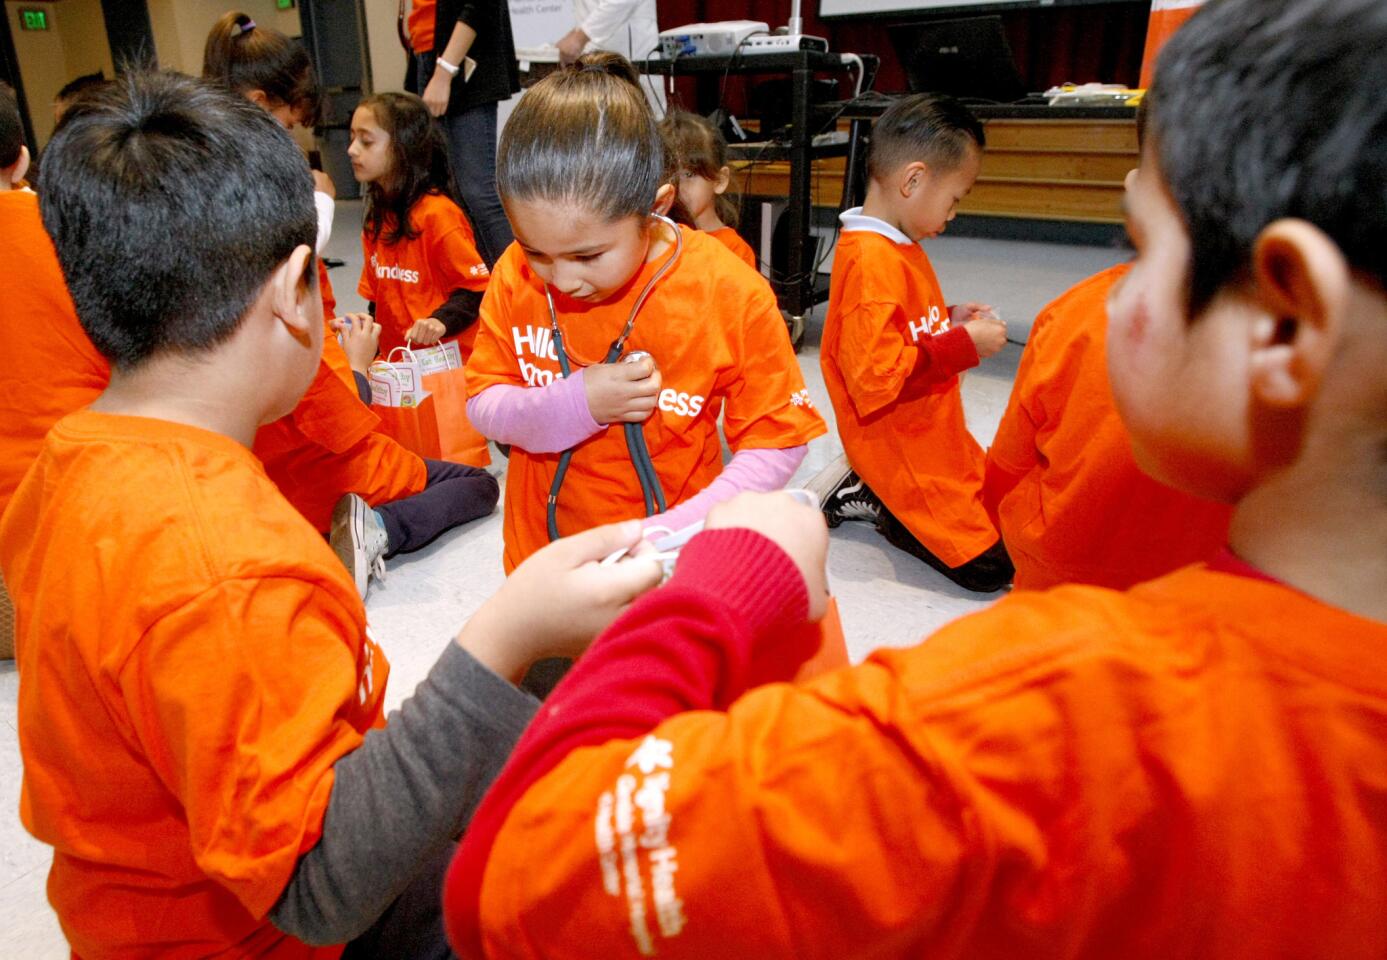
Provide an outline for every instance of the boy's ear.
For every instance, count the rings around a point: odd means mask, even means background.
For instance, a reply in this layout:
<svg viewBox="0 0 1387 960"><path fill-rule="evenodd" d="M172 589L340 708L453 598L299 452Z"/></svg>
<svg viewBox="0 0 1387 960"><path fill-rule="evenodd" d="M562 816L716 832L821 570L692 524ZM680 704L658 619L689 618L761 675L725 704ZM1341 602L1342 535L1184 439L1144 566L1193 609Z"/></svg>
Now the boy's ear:
<svg viewBox="0 0 1387 960"><path fill-rule="evenodd" d="M315 327L321 327L321 316L312 307L317 294L314 275L309 274L313 264L313 251L308 245L299 245L276 270L270 281L273 293L272 304L275 317L287 327L295 338L305 343L311 342Z"/></svg>
<svg viewBox="0 0 1387 960"><path fill-rule="evenodd" d="M1351 277L1347 262L1338 246L1317 227L1300 219L1282 219L1263 229L1253 250L1254 297L1266 315L1254 323L1251 357L1252 388L1258 399L1268 406L1286 408L1303 406L1316 391L1333 357L1342 318L1351 294Z"/></svg>
<svg viewBox="0 0 1387 960"><path fill-rule="evenodd" d="M730 185L731 179L731 171L730 166L725 165L720 168L713 188L715 195L720 195L724 193Z"/></svg>
<svg viewBox="0 0 1387 960"><path fill-rule="evenodd" d="M16 185L23 179L28 171L31 159L27 146L20 144L19 154L15 162L5 171L12 186Z"/></svg>
<svg viewBox="0 0 1387 960"><path fill-rule="evenodd" d="M929 171L928 167L923 161L912 161L904 166L897 172L896 177L899 191L902 197L909 198L927 181Z"/></svg>
<svg viewBox="0 0 1387 960"><path fill-rule="evenodd" d="M651 207L651 213L666 217L672 207L677 195L676 187L670 183L660 184L655 199Z"/></svg>
<svg viewBox="0 0 1387 960"><path fill-rule="evenodd" d="M268 111L271 105L268 95L263 90L256 88L245 92L246 98L259 107Z"/></svg>

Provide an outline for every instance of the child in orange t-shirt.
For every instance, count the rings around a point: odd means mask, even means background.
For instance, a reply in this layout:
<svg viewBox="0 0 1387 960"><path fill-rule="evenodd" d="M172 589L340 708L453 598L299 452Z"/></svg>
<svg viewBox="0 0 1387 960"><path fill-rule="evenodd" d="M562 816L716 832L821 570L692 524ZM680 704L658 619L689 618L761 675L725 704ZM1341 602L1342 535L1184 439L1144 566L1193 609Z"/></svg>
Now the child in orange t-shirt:
<svg viewBox="0 0 1387 960"><path fill-rule="evenodd" d="M401 345L430 346L444 342L456 342L465 363L477 334L475 322L489 272L477 249L469 219L450 195L448 159L442 134L418 96L386 92L363 99L352 118L352 141L348 151L356 179L364 185L366 202L362 242L364 263L359 288L381 326L380 351L387 356Z"/></svg>
<svg viewBox="0 0 1387 960"><path fill-rule="evenodd" d="M1239 960L1268 957L1382 958L1387 945L1387 494L1387 101L1364 79L1382 66L1387 10L1378 0L1215 0L1166 46L1152 92L1152 133L1127 191L1128 225L1138 256L1111 298L1108 351L1113 394L1141 466L1179 489L1235 504L1228 551L1124 593L1085 585L1016 593L909 650L888 651L807 685L752 686L787 649L787 627L822 606L824 539L784 497L743 498L710 514L710 530L686 545L670 583L642 599L590 648L530 728L475 818L450 873L444 907L458 954L477 957L839 958L1020 957Z"/></svg>
<svg viewBox="0 0 1387 960"><path fill-rule="evenodd" d="M888 540L971 591L991 592L1009 584L1014 569L982 501L984 453L966 427L958 375L1005 346L1005 326L984 303L948 306L919 240L941 233L977 177L984 139L981 125L964 106L947 97L917 94L894 103L875 124L869 164L870 181L864 207L844 212L819 358L845 452L845 461L830 467L813 484L832 526L848 518L869 517Z"/></svg>
<svg viewBox="0 0 1387 960"><path fill-rule="evenodd" d="M679 200L696 228L712 235L755 270L758 265L755 252L735 229L740 217L737 203L727 194L731 181L731 170L727 158L727 145L719 130L704 117L681 110L671 110L660 123L660 130L667 156L667 163L676 171Z"/></svg>
<svg viewBox="0 0 1387 960"><path fill-rule="evenodd" d="M1044 589L1066 583L1084 583L1123 589L1214 555L1226 542L1230 507L1186 494L1146 476L1133 460L1130 438L1116 411L1107 372L1107 300L1131 270L1125 263L1088 278L1047 306L1032 326L1008 405L987 455L984 501L996 519L1016 568L1016 589Z"/></svg>
<svg viewBox="0 0 1387 960"><path fill-rule="evenodd" d="M487 437L511 445L504 516L505 564L508 570L553 538L605 522L644 515L650 532L678 530L701 519L712 505L742 490L783 487L803 459L806 443L826 430L814 411L769 286L714 239L664 220L676 190L667 182L658 128L625 60L614 56L547 77L528 91L505 127L498 162L498 185L518 241L498 262L482 307L481 330L467 370L472 420ZM724 466L718 417L734 456Z"/></svg>
<svg viewBox="0 0 1387 960"><path fill-rule="evenodd" d="M530 618L496 618L486 604L442 654L425 682L386 723L382 707L388 664L368 634L362 600L320 536L280 495L249 448L259 426L291 411L321 365L322 320L312 248L316 224L308 166L287 133L244 99L178 74L129 72L73 109L46 149L42 212L84 329L111 365L110 383L91 405L54 425L0 523L0 565L17 607L19 742L25 767L19 812L28 831L55 849L47 893L74 954L92 960L134 956L332 958L351 940L353 957L437 956L446 953L438 912L441 875L451 844L535 708L509 681L537 656L574 652L660 573L649 561L599 569L596 559L637 542L639 527L603 528L538 556L507 584L529 598Z"/></svg>

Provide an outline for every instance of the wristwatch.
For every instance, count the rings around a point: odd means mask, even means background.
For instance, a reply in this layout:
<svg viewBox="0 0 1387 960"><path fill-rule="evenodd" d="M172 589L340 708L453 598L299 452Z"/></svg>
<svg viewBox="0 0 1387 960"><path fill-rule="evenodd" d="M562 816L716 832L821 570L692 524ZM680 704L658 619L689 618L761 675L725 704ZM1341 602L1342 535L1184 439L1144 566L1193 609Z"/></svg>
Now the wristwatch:
<svg viewBox="0 0 1387 960"><path fill-rule="evenodd" d="M456 76L459 71L460 67L444 59L441 56L436 59L436 65L452 76Z"/></svg>

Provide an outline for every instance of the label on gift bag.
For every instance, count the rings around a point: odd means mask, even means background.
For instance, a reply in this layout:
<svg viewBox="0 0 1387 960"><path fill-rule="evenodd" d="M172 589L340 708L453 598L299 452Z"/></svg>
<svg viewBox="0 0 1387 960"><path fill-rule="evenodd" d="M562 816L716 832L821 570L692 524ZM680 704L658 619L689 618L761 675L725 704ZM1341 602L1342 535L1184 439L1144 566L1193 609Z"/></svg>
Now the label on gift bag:
<svg viewBox="0 0 1387 960"><path fill-rule="evenodd" d="M419 405L428 394L423 385L423 371L414 353L404 348L397 348L386 361L375 361L369 367L367 379L372 393L372 404L387 407L414 407ZM402 354L406 359L396 360L396 354Z"/></svg>
<svg viewBox="0 0 1387 960"><path fill-rule="evenodd" d="M459 347L456 341L447 342L421 348L412 348L412 353L419 366L421 373L425 376L450 370L459 369L463 366Z"/></svg>

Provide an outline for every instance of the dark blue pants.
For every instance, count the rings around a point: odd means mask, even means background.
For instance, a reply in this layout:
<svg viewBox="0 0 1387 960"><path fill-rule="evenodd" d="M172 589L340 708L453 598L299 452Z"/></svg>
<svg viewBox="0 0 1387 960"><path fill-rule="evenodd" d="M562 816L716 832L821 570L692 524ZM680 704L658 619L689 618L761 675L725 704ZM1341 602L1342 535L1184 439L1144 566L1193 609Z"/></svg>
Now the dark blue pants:
<svg viewBox="0 0 1387 960"><path fill-rule="evenodd" d="M499 499L499 485L496 479L483 469L456 463L425 459L427 474L426 488L418 494L375 507L382 516L388 537L386 558L420 549L449 529L490 514Z"/></svg>

